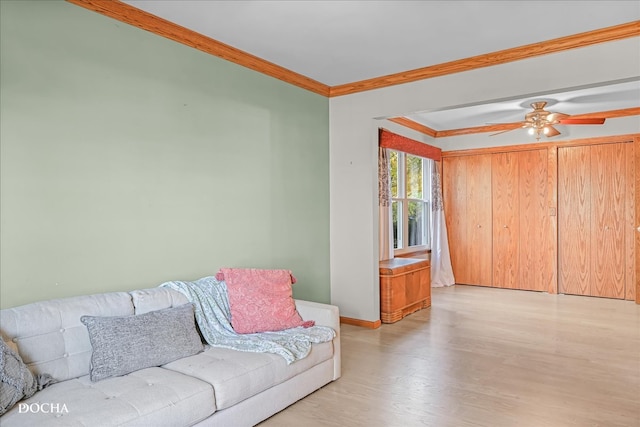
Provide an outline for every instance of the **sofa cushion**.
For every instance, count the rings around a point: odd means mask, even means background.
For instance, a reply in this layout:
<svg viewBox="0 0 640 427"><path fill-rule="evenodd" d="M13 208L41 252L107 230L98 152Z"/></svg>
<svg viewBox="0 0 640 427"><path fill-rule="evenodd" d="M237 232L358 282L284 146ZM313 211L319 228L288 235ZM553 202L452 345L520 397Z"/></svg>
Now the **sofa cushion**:
<svg viewBox="0 0 640 427"><path fill-rule="evenodd" d="M199 380L176 372L156 367L137 371L125 376L111 378L95 383L87 376L51 385L30 398L19 403L2 417L1 427L24 426L147 426L169 427L193 425L214 413L216 409L212 386Z"/></svg>
<svg viewBox="0 0 640 427"><path fill-rule="evenodd" d="M178 306L190 302L185 295L172 289L161 287L130 291L130 293L136 314L143 314L152 311Z"/></svg>
<svg viewBox="0 0 640 427"><path fill-rule="evenodd" d="M18 352L24 362L34 374L49 374L58 381L80 377L88 374L92 349L86 328L80 321L81 315L110 316L133 315L133 308L130 295L124 291L51 300L0 310L0 327L3 339L8 342L9 346Z"/></svg>
<svg viewBox="0 0 640 427"><path fill-rule="evenodd" d="M106 317L82 316L80 321L87 326L93 350L91 360L90 377L92 381L98 381L110 377L124 375L145 368L161 365L183 357L197 354L203 350L203 345L195 326L194 307L190 303L175 307L154 311L139 315Z"/></svg>
<svg viewBox="0 0 640 427"><path fill-rule="evenodd" d="M222 348L209 347L203 352L197 355L180 359L163 366L164 368L176 371L205 381L213 386L216 400L216 405L219 410L231 407L237 403L291 378L332 357L333 353L333 345L331 341L319 344L313 344L312 349L308 356L289 365L281 356L268 353L241 352Z"/></svg>

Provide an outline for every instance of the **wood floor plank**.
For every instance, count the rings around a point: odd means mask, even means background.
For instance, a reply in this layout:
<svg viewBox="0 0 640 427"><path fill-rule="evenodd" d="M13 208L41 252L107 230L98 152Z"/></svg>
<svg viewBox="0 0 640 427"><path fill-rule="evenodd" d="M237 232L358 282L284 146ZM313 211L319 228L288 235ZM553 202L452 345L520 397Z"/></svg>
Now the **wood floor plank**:
<svg viewBox="0 0 640 427"><path fill-rule="evenodd" d="M510 427L573 426L640 427L640 307L631 301L457 285L450 288L434 288L432 307L415 313L394 324L385 324L374 330L347 325L342 325L342 377L260 424L264 426L359 426Z"/></svg>

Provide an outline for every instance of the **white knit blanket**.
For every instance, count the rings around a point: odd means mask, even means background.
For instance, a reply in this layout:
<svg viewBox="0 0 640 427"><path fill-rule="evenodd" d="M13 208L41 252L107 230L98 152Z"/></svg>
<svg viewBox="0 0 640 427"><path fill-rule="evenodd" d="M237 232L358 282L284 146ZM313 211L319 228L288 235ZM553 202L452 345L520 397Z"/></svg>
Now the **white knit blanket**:
<svg viewBox="0 0 640 427"><path fill-rule="evenodd" d="M158 286L173 289L182 293L195 305L195 317L203 336L210 346L219 347L248 352L262 352L278 354L284 358L289 364L305 357L310 353L312 343L319 343L331 341L336 335L332 328L324 326L314 326L307 328L299 327L276 332L266 332L250 334L237 334L233 329L231 323L231 314L225 281L219 281L212 276L208 276L192 282L182 281L173 281L164 283Z"/></svg>

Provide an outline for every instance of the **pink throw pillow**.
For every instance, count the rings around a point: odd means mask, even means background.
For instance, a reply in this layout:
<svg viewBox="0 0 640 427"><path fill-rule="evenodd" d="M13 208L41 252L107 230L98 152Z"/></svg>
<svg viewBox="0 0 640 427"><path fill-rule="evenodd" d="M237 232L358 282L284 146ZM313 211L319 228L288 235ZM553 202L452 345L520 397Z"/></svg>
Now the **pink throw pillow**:
<svg viewBox="0 0 640 427"><path fill-rule="evenodd" d="M313 321L305 322L298 313L292 295L292 284L296 282L289 270L238 269L228 268L222 268L216 275L217 280L224 280L227 286L231 317L231 323L234 331L240 334L274 331L279 331L300 326L307 327L313 326Z"/></svg>

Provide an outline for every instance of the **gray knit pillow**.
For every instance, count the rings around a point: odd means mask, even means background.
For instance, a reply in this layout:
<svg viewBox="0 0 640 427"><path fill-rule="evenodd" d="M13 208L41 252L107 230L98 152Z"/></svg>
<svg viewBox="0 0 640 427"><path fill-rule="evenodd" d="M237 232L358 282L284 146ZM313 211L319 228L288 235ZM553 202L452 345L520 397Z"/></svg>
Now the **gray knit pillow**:
<svg viewBox="0 0 640 427"><path fill-rule="evenodd" d="M195 325L193 304L189 303L181 306L159 310L137 315L108 317L82 316L80 320L87 327L92 348L90 375L91 381L98 381L109 377L125 375L140 369L162 365L178 359L199 353L203 350L203 345Z"/></svg>
<svg viewBox="0 0 640 427"><path fill-rule="evenodd" d="M17 403L24 398L30 398L38 389L37 381L35 377L23 362L20 356L14 351L6 345L4 341L0 338L0 416L10 409Z"/></svg>

